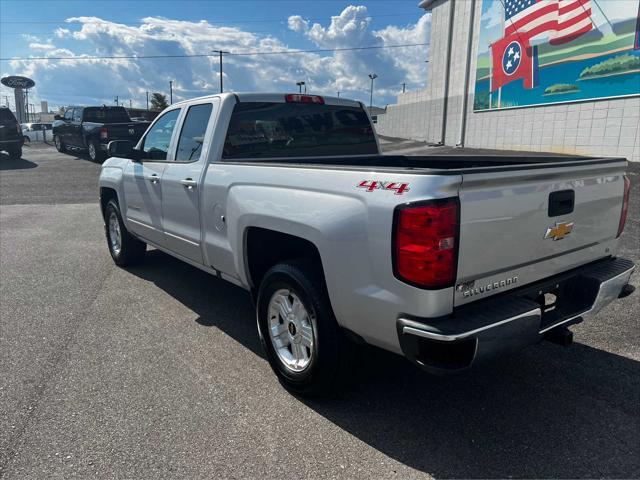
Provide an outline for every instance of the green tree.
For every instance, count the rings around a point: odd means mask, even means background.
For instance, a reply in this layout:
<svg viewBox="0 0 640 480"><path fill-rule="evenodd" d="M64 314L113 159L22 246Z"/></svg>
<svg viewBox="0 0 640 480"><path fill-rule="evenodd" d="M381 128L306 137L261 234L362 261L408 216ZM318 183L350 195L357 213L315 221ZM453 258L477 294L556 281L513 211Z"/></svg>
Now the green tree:
<svg viewBox="0 0 640 480"><path fill-rule="evenodd" d="M151 111L161 111L168 107L167 96L157 92L154 92L151 97Z"/></svg>

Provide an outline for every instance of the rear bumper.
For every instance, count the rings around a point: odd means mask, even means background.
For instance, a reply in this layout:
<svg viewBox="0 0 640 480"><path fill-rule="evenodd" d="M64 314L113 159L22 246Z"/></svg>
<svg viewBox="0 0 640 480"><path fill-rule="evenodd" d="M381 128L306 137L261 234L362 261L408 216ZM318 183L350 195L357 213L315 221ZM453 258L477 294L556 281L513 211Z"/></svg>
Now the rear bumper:
<svg viewBox="0 0 640 480"><path fill-rule="evenodd" d="M450 316L435 319L399 318L397 324L400 345L405 356L418 365L437 374L465 369L483 360L505 353L516 351L524 347L538 342L549 332L581 321L595 315L605 306L617 298L627 283L636 266L630 261L620 257L596 262L511 292L461 307ZM555 295L556 300L554 305L544 304L545 293Z"/></svg>

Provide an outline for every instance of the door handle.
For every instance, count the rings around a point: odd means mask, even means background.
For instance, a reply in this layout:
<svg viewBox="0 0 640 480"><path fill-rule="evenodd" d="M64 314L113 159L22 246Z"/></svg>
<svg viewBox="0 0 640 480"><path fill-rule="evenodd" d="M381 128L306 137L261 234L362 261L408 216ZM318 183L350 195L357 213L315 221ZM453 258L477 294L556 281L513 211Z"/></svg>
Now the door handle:
<svg viewBox="0 0 640 480"><path fill-rule="evenodd" d="M160 179L160 178L157 174L153 174L146 177L150 182L155 184L159 183Z"/></svg>
<svg viewBox="0 0 640 480"><path fill-rule="evenodd" d="M197 184L197 182L191 178L185 178L187 179L180 180L180 183L189 189L193 189L196 188Z"/></svg>

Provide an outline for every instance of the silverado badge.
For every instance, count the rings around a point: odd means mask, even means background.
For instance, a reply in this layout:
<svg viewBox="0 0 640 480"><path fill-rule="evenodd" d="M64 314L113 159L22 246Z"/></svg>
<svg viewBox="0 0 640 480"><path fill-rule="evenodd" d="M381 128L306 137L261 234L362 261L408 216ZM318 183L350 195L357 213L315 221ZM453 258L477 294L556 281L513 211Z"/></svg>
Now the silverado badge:
<svg viewBox="0 0 640 480"><path fill-rule="evenodd" d="M556 222L555 226L548 227L543 239L553 239L554 241L563 239L566 236L571 233L573 226L573 222Z"/></svg>

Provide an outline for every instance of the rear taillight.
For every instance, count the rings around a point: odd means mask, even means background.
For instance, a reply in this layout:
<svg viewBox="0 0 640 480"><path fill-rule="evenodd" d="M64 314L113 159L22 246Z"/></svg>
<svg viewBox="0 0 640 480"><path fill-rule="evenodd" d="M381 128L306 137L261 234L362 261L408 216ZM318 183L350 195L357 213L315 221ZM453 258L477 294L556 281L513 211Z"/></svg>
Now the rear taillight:
<svg viewBox="0 0 640 480"><path fill-rule="evenodd" d="M20 124L21 123L16 123L16 128L18 133L21 134L22 134L22 128Z"/></svg>
<svg viewBox="0 0 640 480"><path fill-rule="evenodd" d="M288 94L284 96L287 103L304 103L321 104L325 104L323 97L315 95L297 94Z"/></svg>
<svg viewBox="0 0 640 480"><path fill-rule="evenodd" d="M426 289L439 289L453 286L456 274L457 252L459 225L459 209L457 199L453 198L400 207L396 210L394 222L394 275L404 282Z"/></svg>
<svg viewBox="0 0 640 480"><path fill-rule="evenodd" d="M620 217L618 230L616 238L620 236L624 229L626 221L628 211L631 183L628 177L625 174L624 179L624 189L622 209Z"/></svg>
<svg viewBox="0 0 640 480"><path fill-rule="evenodd" d="M108 137L108 130L106 127L102 127L100 130L100 139L102 140L106 140Z"/></svg>

